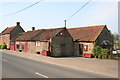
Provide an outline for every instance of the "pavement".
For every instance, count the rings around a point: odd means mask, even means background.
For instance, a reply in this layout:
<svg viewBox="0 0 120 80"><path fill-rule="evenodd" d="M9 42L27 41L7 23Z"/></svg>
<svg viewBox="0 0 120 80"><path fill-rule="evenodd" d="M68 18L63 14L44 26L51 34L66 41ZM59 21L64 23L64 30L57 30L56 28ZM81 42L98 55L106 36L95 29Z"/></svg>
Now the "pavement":
<svg viewBox="0 0 120 80"><path fill-rule="evenodd" d="M29 59L38 61L51 64L62 66L68 68L66 67L78 70L85 71L98 74L103 75L110 76L114 78L118 78L118 60L110 60L104 59L106 60L95 59L79 57L68 57L56 58L45 56L39 54L27 53L23 52L19 52L8 50L2 50L3 53L6 53L11 55L18 56L20 57Z"/></svg>

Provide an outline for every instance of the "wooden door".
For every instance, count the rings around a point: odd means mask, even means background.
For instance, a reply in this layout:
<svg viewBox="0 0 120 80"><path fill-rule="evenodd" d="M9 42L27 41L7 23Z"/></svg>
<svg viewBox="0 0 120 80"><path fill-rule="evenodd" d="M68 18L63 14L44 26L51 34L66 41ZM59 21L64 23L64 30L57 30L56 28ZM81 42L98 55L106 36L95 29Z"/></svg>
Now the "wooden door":
<svg viewBox="0 0 120 80"><path fill-rule="evenodd" d="M61 44L61 56L66 56L65 51L65 44Z"/></svg>
<svg viewBox="0 0 120 80"><path fill-rule="evenodd" d="M28 52L28 43L26 42L25 41L24 52Z"/></svg>

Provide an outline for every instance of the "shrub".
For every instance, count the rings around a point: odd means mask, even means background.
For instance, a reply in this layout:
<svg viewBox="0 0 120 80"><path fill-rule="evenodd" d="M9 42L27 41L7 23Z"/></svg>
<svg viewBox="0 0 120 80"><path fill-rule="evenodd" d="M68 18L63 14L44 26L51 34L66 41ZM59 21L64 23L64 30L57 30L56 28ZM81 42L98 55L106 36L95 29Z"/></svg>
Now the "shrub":
<svg viewBox="0 0 120 80"><path fill-rule="evenodd" d="M104 49L99 46L97 46L93 48L94 57L100 59L106 59L110 58L109 54L108 54L110 50L108 49Z"/></svg>
<svg viewBox="0 0 120 80"><path fill-rule="evenodd" d="M101 47L99 46L97 46L93 48L93 52L95 57L98 58L101 53Z"/></svg>
<svg viewBox="0 0 120 80"><path fill-rule="evenodd" d="M7 49L7 45L5 44L0 44L0 49Z"/></svg>
<svg viewBox="0 0 120 80"><path fill-rule="evenodd" d="M0 48L1 50L1 46L2 46L0 43Z"/></svg>
<svg viewBox="0 0 120 80"><path fill-rule="evenodd" d="M102 60L103 59L108 59L109 54L107 53L109 53L109 49L101 49Z"/></svg>

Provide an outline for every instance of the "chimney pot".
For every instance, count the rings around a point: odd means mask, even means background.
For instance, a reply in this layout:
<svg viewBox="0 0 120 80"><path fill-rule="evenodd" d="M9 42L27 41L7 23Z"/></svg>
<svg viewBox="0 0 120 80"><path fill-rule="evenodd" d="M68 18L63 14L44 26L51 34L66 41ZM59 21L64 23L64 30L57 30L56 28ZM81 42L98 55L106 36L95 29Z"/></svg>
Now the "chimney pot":
<svg viewBox="0 0 120 80"><path fill-rule="evenodd" d="M20 26L20 22L17 22L17 26Z"/></svg>
<svg viewBox="0 0 120 80"><path fill-rule="evenodd" d="M32 30L35 30L35 27L32 27Z"/></svg>

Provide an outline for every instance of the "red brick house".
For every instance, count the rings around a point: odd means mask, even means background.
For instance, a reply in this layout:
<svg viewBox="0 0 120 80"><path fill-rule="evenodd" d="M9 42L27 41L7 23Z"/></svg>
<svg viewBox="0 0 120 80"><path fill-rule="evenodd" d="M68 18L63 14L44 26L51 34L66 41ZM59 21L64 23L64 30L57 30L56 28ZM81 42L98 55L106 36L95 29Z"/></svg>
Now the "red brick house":
<svg viewBox="0 0 120 80"><path fill-rule="evenodd" d="M93 47L97 45L102 47L105 48L113 48L113 40L111 36L110 32L107 27L106 25L100 25L96 26L92 26L84 27L72 28L68 28L69 33L70 33L73 38L75 43L80 45L76 45L79 46L79 49L76 50L80 50L76 53L78 54L78 53L83 56L86 57L91 57L91 54L93 54L92 49L93 51Z"/></svg>
<svg viewBox="0 0 120 80"><path fill-rule="evenodd" d="M34 27L32 31L28 31L24 33L16 39L16 50L19 51L34 53L39 53L43 55L56 56L56 57L61 56L75 56L73 52L73 48L74 42L73 44L73 39L66 28L58 28L48 29L44 29L34 30Z"/></svg>
<svg viewBox="0 0 120 80"><path fill-rule="evenodd" d="M20 22L17 22L16 26L11 27L7 27L6 29L1 32L0 37L0 44L7 44L7 48L13 48L11 47L13 46L10 47L10 44L11 40L12 40L19 36L20 33L24 32L23 28L20 26Z"/></svg>

